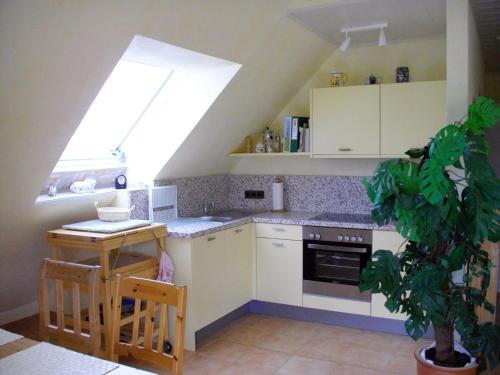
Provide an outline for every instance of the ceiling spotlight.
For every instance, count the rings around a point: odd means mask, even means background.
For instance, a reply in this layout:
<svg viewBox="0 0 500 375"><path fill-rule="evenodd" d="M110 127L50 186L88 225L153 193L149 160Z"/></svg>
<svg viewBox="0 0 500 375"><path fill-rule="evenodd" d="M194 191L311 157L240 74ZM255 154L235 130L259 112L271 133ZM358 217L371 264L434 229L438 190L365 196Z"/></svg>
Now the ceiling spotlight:
<svg viewBox="0 0 500 375"><path fill-rule="evenodd" d="M339 47L342 52L345 52L349 47L351 38L348 36L348 32L345 32L345 39Z"/></svg>
<svg viewBox="0 0 500 375"><path fill-rule="evenodd" d="M387 43L386 37L384 32L384 28L382 27L381 27L379 36L378 45L380 47L382 47L386 45Z"/></svg>
<svg viewBox="0 0 500 375"><path fill-rule="evenodd" d="M351 39L348 35L349 32L355 32L380 29L378 44L380 46L386 46L387 42L384 30L384 28L388 27L388 23L381 23L375 24L370 25L353 27L341 28L341 32L345 34L345 39L340 46L339 49L344 52L349 48L350 43Z"/></svg>

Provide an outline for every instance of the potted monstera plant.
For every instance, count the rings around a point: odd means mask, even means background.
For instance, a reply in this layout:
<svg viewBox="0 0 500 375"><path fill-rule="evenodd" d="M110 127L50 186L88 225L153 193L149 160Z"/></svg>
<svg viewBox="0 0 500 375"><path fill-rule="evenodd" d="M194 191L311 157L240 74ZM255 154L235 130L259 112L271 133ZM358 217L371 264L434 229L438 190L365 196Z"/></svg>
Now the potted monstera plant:
<svg viewBox="0 0 500 375"><path fill-rule="evenodd" d="M485 298L490 281L490 269L494 266L482 246L485 241L497 242L500 238L500 183L487 160L488 144L485 138L485 130L495 125L500 120L500 106L492 100L480 96L469 108L467 117L460 122L444 126L424 148L407 150L408 159L386 160L379 164L372 178L364 181L369 198L373 205L372 216L379 225L395 223L396 229L406 240L396 255L387 250L377 250L373 255L373 259L362 272L360 290L383 294L387 299L385 306L391 312L407 313L406 332L417 341L432 325L434 333L434 344L415 351L418 374L475 374L478 368L485 367L493 368L498 365L500 353L500 327L491 323L479 324L475 309L482 308L494 313L494 306ZM454 334L461 341L455 343Z"/></svg>

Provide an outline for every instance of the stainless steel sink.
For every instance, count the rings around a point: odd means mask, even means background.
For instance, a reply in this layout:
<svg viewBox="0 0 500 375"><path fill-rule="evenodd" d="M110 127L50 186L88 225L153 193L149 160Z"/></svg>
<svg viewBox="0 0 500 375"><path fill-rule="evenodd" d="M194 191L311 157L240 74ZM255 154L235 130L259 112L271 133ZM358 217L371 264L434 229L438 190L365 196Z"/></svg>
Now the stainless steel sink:
<svg viewBox="0 0 500 375"><path fill-rule="evenodd" d="M228 216L202 216L199 218L206 221L217 222L227 222L233 220L233 218Z"/></svg>

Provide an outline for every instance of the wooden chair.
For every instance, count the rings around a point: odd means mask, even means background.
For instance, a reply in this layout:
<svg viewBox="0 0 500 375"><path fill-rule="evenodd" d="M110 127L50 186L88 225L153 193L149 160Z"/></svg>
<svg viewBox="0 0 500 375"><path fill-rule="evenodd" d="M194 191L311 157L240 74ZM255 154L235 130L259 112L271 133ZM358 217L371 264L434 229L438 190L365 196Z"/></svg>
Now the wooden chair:
<svg viewBox="0 0 500 375"><path fill-rule="evenodd" d="M134 358L167 367L176 375L182 375L184 352L184 338L187 288L159 281L134 277L123 277L117 275L115 292L113 299L113 344L112 351L114 360L118 360L118 356L130 356ZM120 342L120 330L122 297L128 297L134 299L134 311L133 315L131 339L129 343ZM175 323L175 334L172 355L165 353L163 340L168 339L168 306L175 306L176 310ZM144 311L140 312L142 300L146 301L144 330L143 336L139 337L140 316L144 316ZM158 309L159 304L159 327L155 330L155 313ZM153 347L153 338L157 333L156 351Z"/></svg>
<svg viewBox="0 0 500 375"><path fill-rule="evenodd" d="M99 295L101 267L84 265L54 260L46 259L41 262L40 273L39 298L40 330L40 338L44 341L54 340L58 342L67 343L73 348L88 354L97 355L100 349L101 336L100 331L99 304ZM64 312L64 286L70 286L72 291L72 329L66 328L65 323L66 318ZM55 280L56 322L56 327L51 323L48 298L48 279ZM88 293L88 301L89 305L88 312L88 323L84 321L83 324L89 333L82 332L82 327L80 297L80 290L83 285Z"/></svg>

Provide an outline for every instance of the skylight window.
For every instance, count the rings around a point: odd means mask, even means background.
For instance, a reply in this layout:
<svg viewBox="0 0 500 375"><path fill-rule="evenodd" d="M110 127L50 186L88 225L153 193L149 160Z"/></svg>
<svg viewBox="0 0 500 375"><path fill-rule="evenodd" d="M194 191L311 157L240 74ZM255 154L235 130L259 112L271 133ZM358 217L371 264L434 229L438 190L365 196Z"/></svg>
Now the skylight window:
<svg viewBox="0 0 500 375"><path fill-rule="evenodd" d="M121 59L116 66L92 104L60 158L59 166L70 165L84 165L92 161L96 163L100 161L114 163L118 155L111 151L122 147L127 138L133 131L135 126L139 124L161 91L167 90L167 86L174 73L172 70L164 68Z"/></svg>
<svg viewBox="0 0 500 375"><path fill-rule="evenodd" d="M150 182L179 147L228 83L240 69L241 65L136 35L122 57L118 62L88 110L61 156L54 171L93 169L103 167L126 166L130 177L139 182Z"/></svg>

